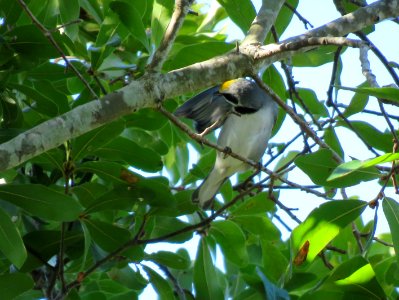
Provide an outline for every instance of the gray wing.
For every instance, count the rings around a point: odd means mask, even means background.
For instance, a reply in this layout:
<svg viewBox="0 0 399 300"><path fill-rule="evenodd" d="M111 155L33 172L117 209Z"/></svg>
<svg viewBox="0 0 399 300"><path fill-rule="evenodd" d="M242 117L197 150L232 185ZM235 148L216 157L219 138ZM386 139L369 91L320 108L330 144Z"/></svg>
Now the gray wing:
<svg viewBox="0 0 399 300"><path fill-rule="evenodd" d="M217 122L218 120L220 123L216 128L221 126L226 115L232 111L233 105L227 102L224 96L218 93L219 87L220 86L216 86L205 91L195 96L184 103L184 104L177 108L174 114L179 117L184 117L192 119L195 121L195 127L196 131L200 133Z"/></svg>

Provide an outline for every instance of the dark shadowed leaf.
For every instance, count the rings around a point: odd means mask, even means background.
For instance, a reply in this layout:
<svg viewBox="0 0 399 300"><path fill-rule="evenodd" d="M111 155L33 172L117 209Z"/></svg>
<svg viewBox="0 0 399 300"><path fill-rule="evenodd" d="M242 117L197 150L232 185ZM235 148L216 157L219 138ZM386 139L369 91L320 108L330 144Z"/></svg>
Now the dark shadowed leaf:
<svg viewBox="0 0 399 300"><path fill-rule="evenodd" d="M382 204L385 216L386 216L391 232L392 238L397 259L398 259L398 265L399 263L399 203L393 199L387 197L385 197Z"/></svg>
<svg viewBox="0 0 399 300"><path fill-rule="evenodd" d="M0 185L0 199L11 203L21 208L32 215L46 219L57 221L72 221L77 219L82 210L81 205L73 198L64 194L55 191L47 187L40 185L24 184L22 185Z"/></svg>
<svg viewBox="0 0 399 300"><path fill-rule="evenodd" d="M289 300L290 298L287 291L284 290L280 288L271 282L265 275L262 271L258 266L257 271L257 273L260 278L262 281L266 296L266 299L281 300Z"/></svg>
<svg viewBox="0 0 399 300"><path fill-rule="evenodd" d="M131 166L135 168L143 170L148 172L152 172L161 171L163 164L160 155L156 152L150 148L146 148L130 140L121 137L117 137L116 139L107 144L97 148L92 152L96 155L107 159L116 161L118 160L122 160Z"/></svg>
<svg viewBox="0 0 399 300"><path fill-rule="evenodd" d="M1 298L5 300L11 300L16 299L17 296L20 295L26 291L33 288L34 283L32 279L28 274L18 273L14 273L10 274L4 274L0 275L0 288Z"/></svg>
<svg viewBox="0 0 399 300"><path fill-rule="evenodd" d="M25 261L27 257L27 253L21 237L15 225L12 221L10 217L4 210L0 208L0 250L8 260L18 268L22 266Z"/></svg>
<svg viewBox="0 0 399 300"><path fill-rule="evenodd" d="M119 1L112 1L110 4L110 8L116 13L118 14L119 18L124 26L128 29L131 34L142 43L145 48L150 52L150 46L142 20L140 13L136 10L135 6L127 2Z"/></svg>
<svg viewBox="0 0 399 300"><path fill-rule="evenodd" d="M99 128L89 132L75 139L72 146L73 154L73 159L78 160L82 158L86 155L90 154L99 148L106 145L110 142L122 132L125 127L124 121L120 120L115 122L110 123Z"/></svg>
<svg viewBox="0 0 399 300"><path fill-rule="evenodd" d="M318 289L319 291L332 292L338 292L335 299L386 299L386 296L382 288L376 279L374 270L368 261L364 258L360 256L357 256L343 263L333 270L331 274ZM304 297L304 299L315 299L317 298L309 297ZM311 296L313 293L307 293ZM334 295L330 294L329 298Z"/></svg>

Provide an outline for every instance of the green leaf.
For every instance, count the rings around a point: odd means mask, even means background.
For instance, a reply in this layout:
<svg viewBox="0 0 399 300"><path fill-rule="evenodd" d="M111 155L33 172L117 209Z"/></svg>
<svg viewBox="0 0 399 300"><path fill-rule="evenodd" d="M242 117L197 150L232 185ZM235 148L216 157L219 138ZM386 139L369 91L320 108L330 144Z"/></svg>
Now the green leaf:
<svg viewBox="0 0 399 300"><path fill-rule="evenodd" d="M326 128L324 132L324 139L327 144L343 159L344 157L344 153L340 142L333 127L331 126L327 128Z"/></svg>
<svg viewBox="0 0 399 300"><path fill-rule="evenodd" d="M107 124L89 132L75 139L72 146L73 153L72 156L75 160L79 160L85 156L90 154L99 148L109 143L123 131L125 127L125 123L122 119L114 122Z"/></svg>
<svg viewBox="0 0 399 300"><path fill-rule="evenodd" d="M207 42L189 45L181 48L176 54L169 58L169 60L165 62L165 70L171 70L184 67L192 64L206 60L225 53L233 49L235 45L224 42L215 41L211 42Z"/></svg>
<svg viewBox="0 0 399 300"><path fill-rule="evenodd" d="M110 8L116 13L117 13L122 23L136 39L138 39L147 50L150 53L150 47L149 43L141 16L134 6L127 2L119 1L112 1L110 4Z"/></svg>
<svg viewBox="0 0 399 300"><path fill-rule="evenodd" d="M258 235L271 241L275 240L279 240L281 235L279 230L267 216L263 213L262 215L253 215L255 214L247 215L243 215L233 216L229 219L239 224L244 229L249 232L253 234Z"/></svg>
<svg viewBox="0 0 399 300"><path fill-rule="evenodd" d="M82 207L76 200L71 197L53 190L41 185L25 184L20 185L0 185L0 199L11 203L21 208L26 211L31 215L50 220L67 222L76 220L82 211Z"/></svg>
<svg viewBox="0 0 399 300"><path fill-rule="evenodd" d="M124 131L122 135L132 141L147 149L150 148L156 151L158 154L163 155L167 154L169 149L166 143L162 139L158 132L150 133L144 130L136 128L129 128Z"/></svg>
<svg viewBox="0 0 399 300"><path fill-rule="evenodd" d="M137 112L126 117L125 118L127 122L126 127L136 127L141 128L145 130L152 131L157 130L163 127L168 121L162 113L153 109L149 108L143 108Z"/></svg>
<svg viewBox="0 0 399 300"><path fill-rule="evenodd" d="M173 10L174 4L174 0L154 0L153 7L151 25L151 39L157 48L158 47L163 37L165 31L169 23Z"/></svg>
<svg viewBox="0 0 399 300"><path fill-rule="evenodd" d="M174 253L166 251L158 251L158 252L150 254L145 255L145 260L148 260L153 261L158 264L159 264L175 269L188 269L190 266L191 262L184 256L177 254L179 253Z"/></svg>
<svg viewBox="0 0 399 300"><path fill-rule="evenodd" d="M399 159L399 153L387 153L383 155L373 159L363 160L362 161L356 160L344 163L338 166L327 179L329 181L348 175L357 170L368 168L376 165L397 160Z"/></svg>
<svg viewBox="0 0 399 300"><path fill-rule="evenodd" d="M0 250L8 260L18 268L22 266L25 261L27 257L27 253L21 237L19 232L9 216L4 210L0 208Z"/></svg>
<svg viewBox="0 0 399 300"><path fill-rule="evenodd" d="M357 93L384 99L392 101L396 103L399 103L399 91L397 88L389 87L380 87L376 88L368 87L363 87L355 88L340 86L335 87L337 88L352 91Z"/></svg>
<svg viewBox="0 0 399 300"><path fill-rule="evenodd" d="M307 107L309 111L312 115L316 115L324 117L328 117L329 116L328 112L326 108L318 99L316 94L313 90L304 88L298 88L297 90L306 107ZM302 106L302 104L297 100L295 101Z"/></svg>
<svg viewBox="0 0 399 300"><path fill-rule="evenodd" d="M319 288L322 291L327 291L332 292L339 291L339 293L334 299L386 299L386 296L382 288L376 279L374 270L367 260L360 256L357 256L344 262L336 268L334 270L331 275L327 278Z"/></svg>
<svg viewBox="0 0 399 300"><path fill-rule="evenodd" d="M289 261L283 254L276 246L275 244L268 239L261 239L262 257L262 265L263 273L273 282L278 282L285 275Z"/></svg>
<svg viewBox="0 0 399 300"><path fill-rule="evenodd" d="M366 94L360 93L355 93L351 100L350 104L348 106L343 113L345 117L348 117L355 114L363 111L367 104L370 97ZM368 83L364 83L360 85L358 86L360 87L364 86Z"/></svg>
<svg viewBox="0 0 399 300"><path fill-rule="evenodd" d="M174 293L172 288L168 281L166 280L156 272L150 268L144 265L142 267L146 272L153 287L157 294L159 300L166 300L175 299Z"/></svg>
<svg viewBox="0 0 399 300"><path fill-rule="evenodd" d="M387 197L385 197L382 203L384 213L387 219L391 233L395 251L397 259L399 265L399 203L392 199Z"/></svg>
<svg viewBox="0 0 399 300"><path fill-rule="evenodd" d="M267 194L266 192L262 192L238 205L238 206L233 208L231 214L234 216L238 216L257 215L272 211L275 209L275 203L269 199Z"/></svg>
<svg viewBox="0 0 399 300"><path fill-rule="evenodd" d="M224 7L232 21L239 26L243 33L246 34L256 15L255 9L251 1L247 0L218 0L222 7Z"/></svg>
<svg viewBox="0 0 399 300"><path fill-rule="evenodd" d="M161 171L163 164L160 155L152 149L143 147L140 145L130 140L120 137L118 137L109 143L105 145L100 147L93 151L94 155L104 158L117 161L118 160L122 160L131 166L135 168L143 170L148 172L152 172Z"/></svg>
<svg viewBox="0 0 399 300"><path fill-rule="evenodd" d="M301 170L307 174L314 183L327 187L343 187L352 186L364 181L375 179L379 177L379 173L377 169L373 167L362 169L354 172L349 176L338 178L338 177L333 180L328 181L328 179L333 170L338 167L338 163L333 159L331 151L327 149L322 149L313 153L301 156L295 159L295 163Z"/></svg>
<svg viewBox="0 0 399 300"><path fill-rule="evenodd" d="M383 133L378 130L374 127L368 123L360 121L351 121L350 123L358 135L359 134L363 140L367 142L370 146L382 151L388 153L392 151L392 135L389 133ZM349 130L353 130L344 122L339 120L338 125L348 128Z"/></svg>
<svg viewBox="0 0 399 300"><path fill-rule="evenodd" d="M28 253L28 258L21 270L27 272L35 269L43 265L43 261L48 261L55 255L59 252L60 240L61 236L61 232L56 230L37 230L24 235L23 240L26 246L30 250ZM82 232L75 230L65 232L64 237L64 245L65 253L69 253L73 252L76 248L81 249L83 245L83 237ZM38 260L36 256L32 255L32 253L40 254L41 260ZM80 250L79 251L79 257L81 254Z"/></svg>
<svg viewBox="0 0 399 300"><path fill-rule="evenodd" d="M65 25L64 29L67 35L73 40L77 39L79 28L78 29L78 24L68 24L71 22L75 21L79 19L80 8L79 1L77 0L59 0L59 8L61 20L64 26Z"/></svg>
<svg viewBox="0 0 399 300"><path fill-rule="evenodd" d="M97 199L90 205L89 205L85 211L86 214L88 214L100 211L109 210L131 210L132 206L139 200L140 196L140 191L137 189L124 186L120 186L104 194Z"/></svg>
<svg viewBox="0 0 399 300"><path fill-rule="evenodd" d="M261 268L257 267L257 273L260 278L261 278L267 299L289 300L290 298L287 291L281 289L271 282L263 273L260 269Z"/></svg>
<svg viewBox="0 0 399 300"><path fill-rule="evenodd" d="M310 213L304 222L294 229L291 235L291 249L292 257L295 257L301 248L307 243L309 244L309 249L307 253L307 262L312 262L319 252L324 249L327 244L346 226L360 216L360 215L367 206L367 202L356 200L337 200L333 201L330 201L321 205Z"/></svg>
<svg viewBox="0 0 399 300"><path fill-rule="evenodd" d="M300 67L315 67L320 66L326 63L334 61L334 57L336 50L336 46L324 46L322 47L305 52L297 54L292 57L292 62L293 66Z"/></svg>
<svg viewBox="0 0 399 300"><path fill-rule="evenodd" d="M118 184L132 184L137 182L141 177L141 176L127 169L122 165L118 163L102 161L90 161L82 164L76 167L76 172L83 172L94 173L99 177L107 182L112 182Z"/></svg>
<svg viewBox="0 0 399 300"><path fill-rule="evenodd" d="M154 227L151 233L150 238L158 238L172 233L187 227L189 224L186 223L176 218L167 217L159 216L155 216L155 222ZM167 242L174 243L182 243L187 241L191 239L193 234L191 230L180 234L176 236L171 237L167 239Z"/></svg>
<svg viewBox="0 0 399 300"><path fill-rule="evenodd" d="M4 274L0 275L0 290L1 298L5 300L12 300L23 293L33 288L34 283L32 279L29 275L21 273L13 273L11 274Z"/></svg>
<svg viewBox="0 0 399 300"><path fill-rule="evenodd" d="M233 263L240 267L247 265L249 260L245 242L245 236L240 227L235 223L226 219L225 221L216 221L212 222L209 232L210 235L215 237L216 242L220 245L222 251L228 260Z"/></svg>
<svg viewBox="0 0 399 300"><path fill-rule="evenodd" d="M48 116L53 117L58 115L60 111L58 105L54 101L54 100L50 98L46 95L33 88L26 85L14 84L10 83L9 86L21 92L28 98L29 102L31 101L35 103L34 108L40 113L44 114Z"/></svg>
<svg viewBox="0 0 399 300"><path fill-rule="evenodd" d="M201 238L200 243L194 265L193 282L194 280L194 288L196 292L196 298L201 299L213 299L217 300L220 299L224 299L223 292L219 284L216 279L217 278L217 274L212 260L207 238Z"/></svg>
<svg viewBox="0 0 399 300"><path fill-rule="evenodd" d="M135 271L129 266L127 266L123 268L114 268L109 271L109 274L112 279L122 284L130 289L137 290L141 290L145 288L147 286L148 282L141 274L139 270Z"/></svg>
<svg viewBox="0 0 399 300"><path fill-rule="evenodd" d="M19 54L25 59L31 63L36 62L39 60L51 59L59 56L59 54L53 46L45 37L39 29L34 25L27 25L23 26L17 26L12 29L8 34L14 38L10 43L10 46Z"/></svg>
<svg viewBox="0 0 399 300"><path fill-rule="evenodd" d="M112 252L125 243L131 239L131 235L129 231L123 228L113 225L109 223L97 220L85 218L83 222L88 229L90 233L92 239L99 247L108 252Z"/></svg>

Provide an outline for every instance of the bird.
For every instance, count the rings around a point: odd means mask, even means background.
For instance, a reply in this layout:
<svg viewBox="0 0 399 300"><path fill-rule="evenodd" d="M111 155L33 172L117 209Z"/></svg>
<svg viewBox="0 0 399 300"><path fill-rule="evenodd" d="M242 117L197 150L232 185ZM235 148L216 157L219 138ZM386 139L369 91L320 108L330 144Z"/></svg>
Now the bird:
<svg viewBox="0 0 399 300"><path fill-rule="evenodd" d="M253 79L239 78L224 82L200 93L187 101L175 110L174 115L194 120L194 127L199 134L206 134L220 127L221 129L216 144L255 162L260 162L265 151L277 118L278 108L276 103ZM244 162L218 151L213 168L208 175L192 194L192 201L204 210L211 207L215 196L224 182L235 173L248 170L250 166Z"/></svg>

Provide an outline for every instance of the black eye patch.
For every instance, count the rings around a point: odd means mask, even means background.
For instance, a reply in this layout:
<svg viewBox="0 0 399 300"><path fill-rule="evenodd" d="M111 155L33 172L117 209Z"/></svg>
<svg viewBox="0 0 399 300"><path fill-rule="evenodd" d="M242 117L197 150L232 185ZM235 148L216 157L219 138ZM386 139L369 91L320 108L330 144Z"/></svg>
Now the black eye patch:
<svg viewBox="0 0 399 300"><path fill-rule="evenodd" d="M241 106L237 106L235 107L234 108L235 112L236 112L240 114L251 114L256 112L257 110L257 109L246 107Z"/></svg>
<svg viewBox="0 0 399 300"><path fill-rule="evenodd" d="M234 96L230 94L225 93L227 94L222 94L226 99L229 102L235 105L239 104L238 103L238 99Z"/></svg>

